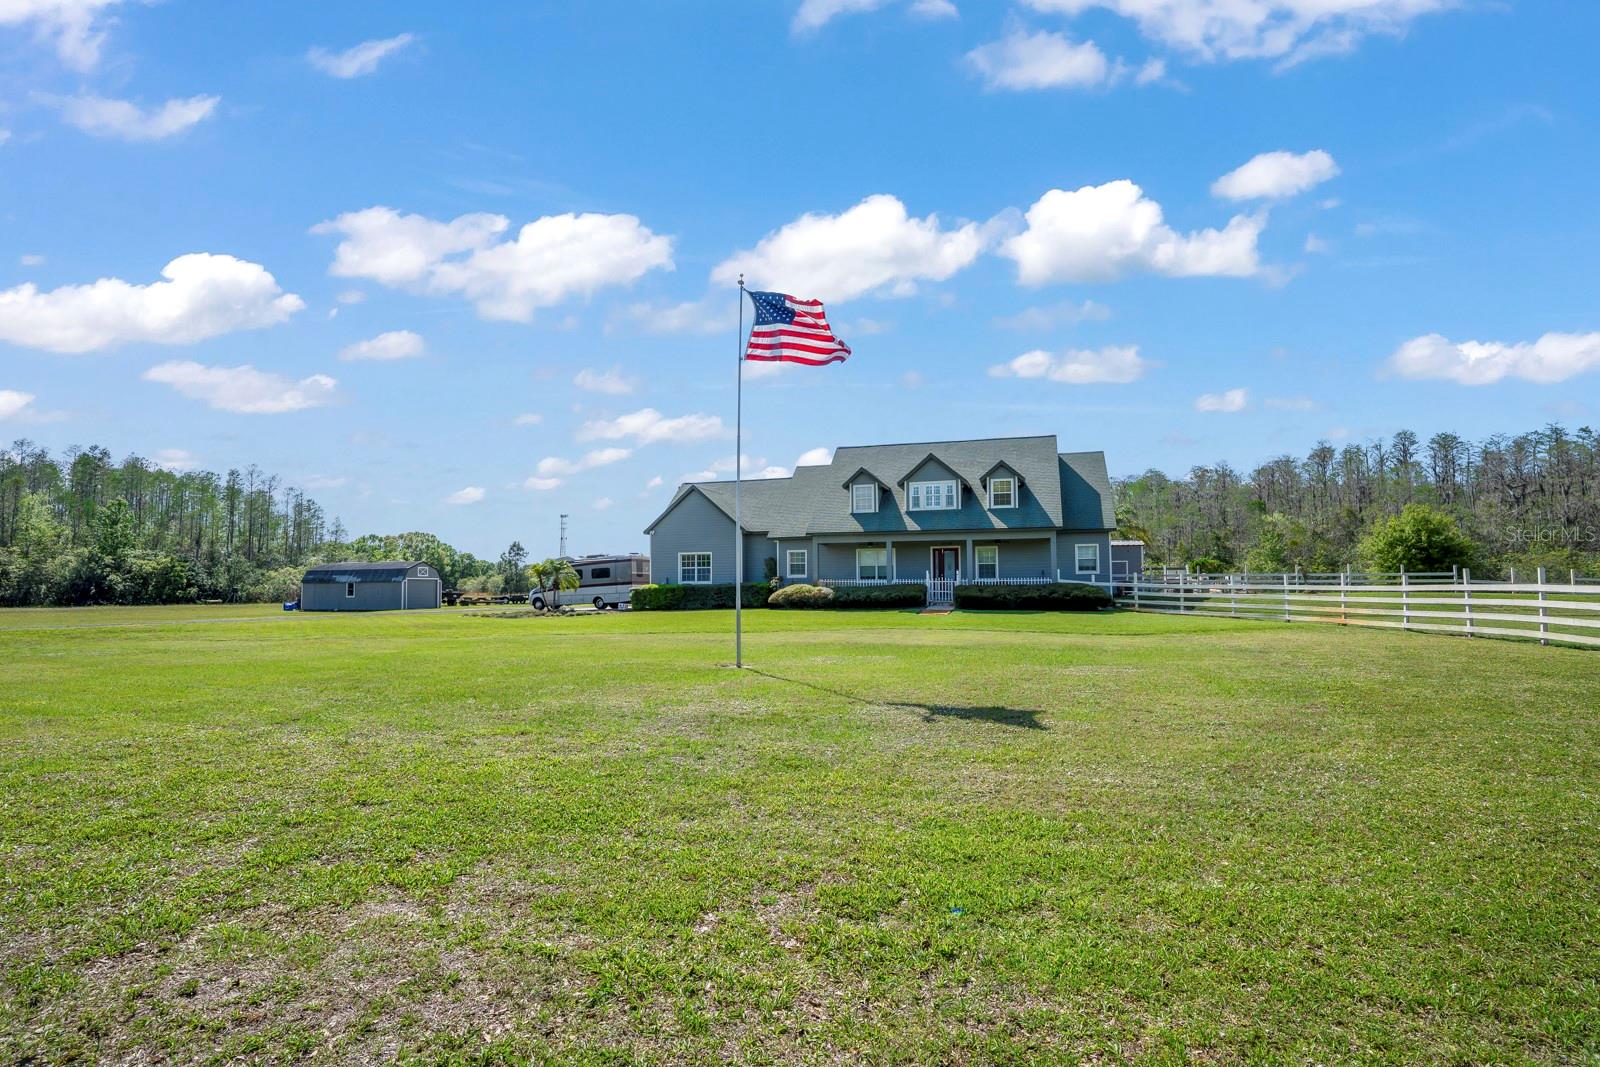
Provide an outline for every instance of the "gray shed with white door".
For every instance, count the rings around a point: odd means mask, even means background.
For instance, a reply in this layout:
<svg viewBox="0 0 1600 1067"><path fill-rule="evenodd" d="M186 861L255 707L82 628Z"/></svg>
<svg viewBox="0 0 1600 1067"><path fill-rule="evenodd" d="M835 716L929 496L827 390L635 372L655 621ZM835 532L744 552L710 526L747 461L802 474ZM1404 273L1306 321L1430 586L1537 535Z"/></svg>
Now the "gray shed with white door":
<svg viewBox="0 0 1600 1067"><path fill-rule="evenodd" d="M304 611L370 611L439 608L442 598L442 584L435 568L425 562L342 562L319 565L308 570L302 580L300 604Z"/></svg>

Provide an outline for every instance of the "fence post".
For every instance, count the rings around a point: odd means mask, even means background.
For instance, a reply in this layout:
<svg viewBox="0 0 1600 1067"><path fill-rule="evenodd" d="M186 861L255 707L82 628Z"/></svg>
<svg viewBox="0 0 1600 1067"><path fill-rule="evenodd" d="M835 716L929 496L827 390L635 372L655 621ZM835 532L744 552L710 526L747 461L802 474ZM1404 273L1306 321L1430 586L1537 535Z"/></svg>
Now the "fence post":
<svg viewBox="0 0 1600 1067"><path fill-rule="evenodd" d="M1143 580L1143 571L1133 577L1133 592L1134 608L1136 611L1140 609L1140 587Z"/></svg>
<svg viewBox="0 0 1600 1067"><path fill-rule="evenodd" d="M1402 613L1402 630L1408 629L1410 616L1409 611L1408 575L1403 567L1400 573L1401 584Z"/></svg>
<svg viewBox="0 0 1600 1067"><path fill-rule="evenodd" d="M1180 615L1186 611L1186 589L1188 578L1187 568L1183 575L1179 577L1178 586L1179 611Z"/></svg>
<svg viewBox="0 0 1600 1067"><path fill-rule="evenodd" d="M1539 630L1541 635L1540 644L1548 646L1548 641L1544 635L1548 634L1547 609L1545 605L1546 595L1545 587L1546 581L1546 567L1540 566L1536 573L1538 588L1537 598L1539 603Z"/></svg>
<svg viewBox="0 0 1600 1067"><path fill-rule="evenodd" d="M1236 576L1229 574L1228 579L1230 594L1230 615L1237 617L1237 591Z"/></svg>
<svg viewBox="0 0 1600 1067"><path fill-rule="evenodd" d="M1340 571L1340 621L1341 625L1347 624L1347 595L1349 574L1347 568Z"/></svg>
<svg viewBox="0 0 1600 1067"><path fill-rule="evenodd" d="M1461 572L1461 581L1464 607L1466 636L1470 639L1473 635L1473 618L1472 613L1470 568L1463 568Z"/></svg>
<svg viewBox="0 0 1600 1067"><path fill-rule="evenodd" d="M1285 571L1282 576L1283 584L1283 598L1284 620L1286 623L1292 621L1290 610L1289 589L1289 575Z"/></svg>

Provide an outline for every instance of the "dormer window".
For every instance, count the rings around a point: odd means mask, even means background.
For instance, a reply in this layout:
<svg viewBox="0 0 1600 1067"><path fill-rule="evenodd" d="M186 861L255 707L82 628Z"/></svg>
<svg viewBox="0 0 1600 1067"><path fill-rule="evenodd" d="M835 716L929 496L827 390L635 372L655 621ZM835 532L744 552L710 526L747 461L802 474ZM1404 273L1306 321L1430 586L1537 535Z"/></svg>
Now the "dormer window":
<svg viewBox="0 0 1600 1067"><path fill-rule="evenodd" d="M953 510L959 507L959 499L956 481L911 482L907 492L908 510Z"/></svg>
<svg viewBox="0 0 1600 1067"><path fill-rule="evenodd" d="M1016 483L1014 478L1008 477L995 477L989 480L989 505L991 509L1013 508L1017 506L1016 495Z"/></svg>
<svg viewBox="0 0 1600 1067"><path fill-rule="evenodd" d="M851 488L851 513L869 513L878 511L878 484L871 482L855 483Z"/></svg>

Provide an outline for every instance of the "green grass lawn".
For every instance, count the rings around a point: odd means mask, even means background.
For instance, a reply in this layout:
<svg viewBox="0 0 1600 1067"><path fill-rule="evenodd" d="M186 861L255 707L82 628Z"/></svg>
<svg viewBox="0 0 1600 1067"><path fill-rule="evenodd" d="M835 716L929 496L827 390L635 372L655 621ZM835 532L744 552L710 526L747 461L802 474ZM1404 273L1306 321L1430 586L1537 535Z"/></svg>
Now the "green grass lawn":
<svg viewBox="0 0 1600 1067"><path fill-rule="evenodd" d="M746 613L748 672L730 671L729 613L617 614L546 620L445 612L337 617L217 607L0 613L0 1061L225 1061L1002 1063L1060 1062L1596 1062L1600 1055L1600 654L1513 642L1148 615Z"/></svg>

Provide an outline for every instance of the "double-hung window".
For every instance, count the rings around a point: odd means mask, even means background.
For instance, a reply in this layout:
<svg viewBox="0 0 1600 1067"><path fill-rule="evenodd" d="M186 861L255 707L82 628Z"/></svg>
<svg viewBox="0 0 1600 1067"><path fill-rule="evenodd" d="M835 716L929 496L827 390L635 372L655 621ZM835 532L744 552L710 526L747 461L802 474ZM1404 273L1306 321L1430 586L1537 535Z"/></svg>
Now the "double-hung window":
<svg viewBox="0 0 1600 1067"><path fill-rule="evenodd" d="M786 551L786 564L785 577L792 579L804 579L807 575L807 549L791 549Z"/></svg>
<svg viewBox="0 0 1600 1067"><path fill-rule="evenodd" d="M888 578L887 548L857 548L856 553L857 580L884 580Z"/></svg>
<svg viewBox="0 0 1600 1067"><path fill-rule="evenodd" d="M679 553L678 559L680 584L709 584L712 579L712 554L708 552Z"/></svg>
<svg viewBox="0 0 1600 1067"><path fill-rule="evenodd" d="M991 479L989 483L989 505L991 509L1013 508L1017 506L1016 497L1016 483L1014 478L1006 477L997 477Z"/></svg>
<svg viewBox="0 0 1600 1067"><path fill-rule="evenodd" d="M1097 543L1075 544L1075 557L1076 573L1081 574L1098 572L1100 568L1100 547Z"/></svg>
<svg viewBox="0 0 1600 1067"><path fill-rule="evenodd" d="M878 511L878 484L871 482L853 484L851 491L851 512L856 513L869 513Z"/></svg>
<svg viewBox="0 0 1600 1067"><path fill-rule="evenodd" d="M998 562L999 556L998 545L979 545L974 548L976 571L976 576L979 581L992 580L997 580L999 576Z"/></svg>
<svg viewBox="0 0 1600 1067"><path fill-rule="evenodd" d="M956 481L911 482L908 489L908 510L952 510L960 506Z"/></svg>

